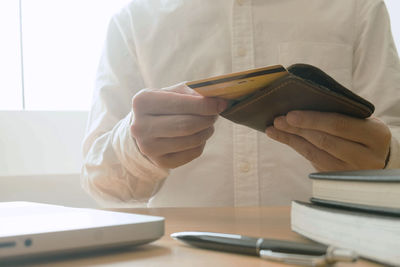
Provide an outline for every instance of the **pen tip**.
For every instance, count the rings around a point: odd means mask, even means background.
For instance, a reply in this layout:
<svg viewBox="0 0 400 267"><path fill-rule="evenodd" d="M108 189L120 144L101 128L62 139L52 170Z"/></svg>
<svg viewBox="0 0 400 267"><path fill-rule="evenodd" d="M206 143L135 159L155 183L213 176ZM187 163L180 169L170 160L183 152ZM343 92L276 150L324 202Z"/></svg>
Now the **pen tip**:
<svg viewBox="0 0 400 267"><path fill-rule="evenodd" d="M179 233L173 233L169 235L171 236L170 237L174 239L178 239L179 235Z"/></svg>

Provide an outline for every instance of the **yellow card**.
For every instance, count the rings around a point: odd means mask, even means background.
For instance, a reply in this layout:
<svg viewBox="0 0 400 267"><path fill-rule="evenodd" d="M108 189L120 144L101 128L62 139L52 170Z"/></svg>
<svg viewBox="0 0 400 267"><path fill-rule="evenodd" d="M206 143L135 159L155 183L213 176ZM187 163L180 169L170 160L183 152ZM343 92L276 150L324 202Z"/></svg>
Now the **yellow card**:
<svg viewBox="0 0 400 267"><path fill-rule="evenodd" d="M189 82L186 85L194 90L201 95L211 97L218 97L228 99L239 99L260 89L265 87L277 79L289 73L287 71L282 65L275 65L269 67L259 68L246 71L217 76L201 80Z"/></svg>

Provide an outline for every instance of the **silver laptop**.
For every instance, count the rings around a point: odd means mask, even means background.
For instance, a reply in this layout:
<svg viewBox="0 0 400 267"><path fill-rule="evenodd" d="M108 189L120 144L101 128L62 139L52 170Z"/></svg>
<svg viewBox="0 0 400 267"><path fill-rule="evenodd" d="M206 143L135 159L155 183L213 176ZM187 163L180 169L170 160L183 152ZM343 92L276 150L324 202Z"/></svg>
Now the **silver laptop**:
<svg viewBox="0 0 400 267"><path fill-rule="evenodd" d="M159 239L164 233L164 218L160 217L82 208L74 208L29 202L0 202L0 261L28 258L46 255L50 255L98 249L104 249L122 246L141 245Z"/></svg>

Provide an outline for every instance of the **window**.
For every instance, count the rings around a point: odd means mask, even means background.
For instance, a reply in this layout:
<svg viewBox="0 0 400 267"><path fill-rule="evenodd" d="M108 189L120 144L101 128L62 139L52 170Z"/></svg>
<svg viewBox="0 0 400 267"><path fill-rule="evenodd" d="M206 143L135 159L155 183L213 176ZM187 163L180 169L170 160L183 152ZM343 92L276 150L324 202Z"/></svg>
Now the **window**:
<svg viewBox="0 0 400 267"><path fill-rule="evenodd" d="M19 11L19 3L15 0L0 0L0 32L1 36L0 59L0 75L1 79L0 96L0 109L22 109L22 95L21 72L20 36Z"/></svg>
<svg viewBox="0 0 400 267"><path fill-rule="evenodd" d="M397 50L400 54L400 1L398 0L385 0L386 6L387 6L391 21L392 31L393 36L396 44Z"/></svg>
<svg viewBox="0 0 400 267"><path fill-rule="evenodd" d="M108 23L112 14L128 2L127 0L0 0L0 32L3 36L0 51L0 68L2 80L6 78L5 87L3 80L0 94L0 109L57 110L85 110L89 109L96 70ZM21 61L21 50L23 59Z"/></svg>

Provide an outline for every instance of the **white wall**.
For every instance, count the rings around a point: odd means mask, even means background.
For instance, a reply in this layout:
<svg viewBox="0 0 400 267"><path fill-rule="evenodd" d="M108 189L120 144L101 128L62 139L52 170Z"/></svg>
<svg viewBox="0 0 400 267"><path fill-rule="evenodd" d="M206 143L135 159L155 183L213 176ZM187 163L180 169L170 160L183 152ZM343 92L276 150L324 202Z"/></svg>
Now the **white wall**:
<svg viewBox="0 0 400 267"><path fill-rule="evenodd" d="M0 201L29 201L77 207L99 207L92 198L84 192L80 184L80 174L75 174L30 175L22 176L0 176Z"/></svg>
<svg viewBox="0 0 400 267"><path fill-rule="evenodd" d="M88 112L84 111L0 111L0 121L2 126L0 132L0 201L13 201L17 200L34 201L74 206L92 207L96 205L92 199L83 191L80 185L80 172L82 160L81 145L85 130Z"/></svg>
<svg viewBox="0 0 400 267"><path fill-rule="evenodd" d="M81 145L86 125L87 115L87 111L0 111L0 121L2 126L0 133L0 176L9 175L57 174L64 174L79 173L82 160L80 144Z"/></svg>

